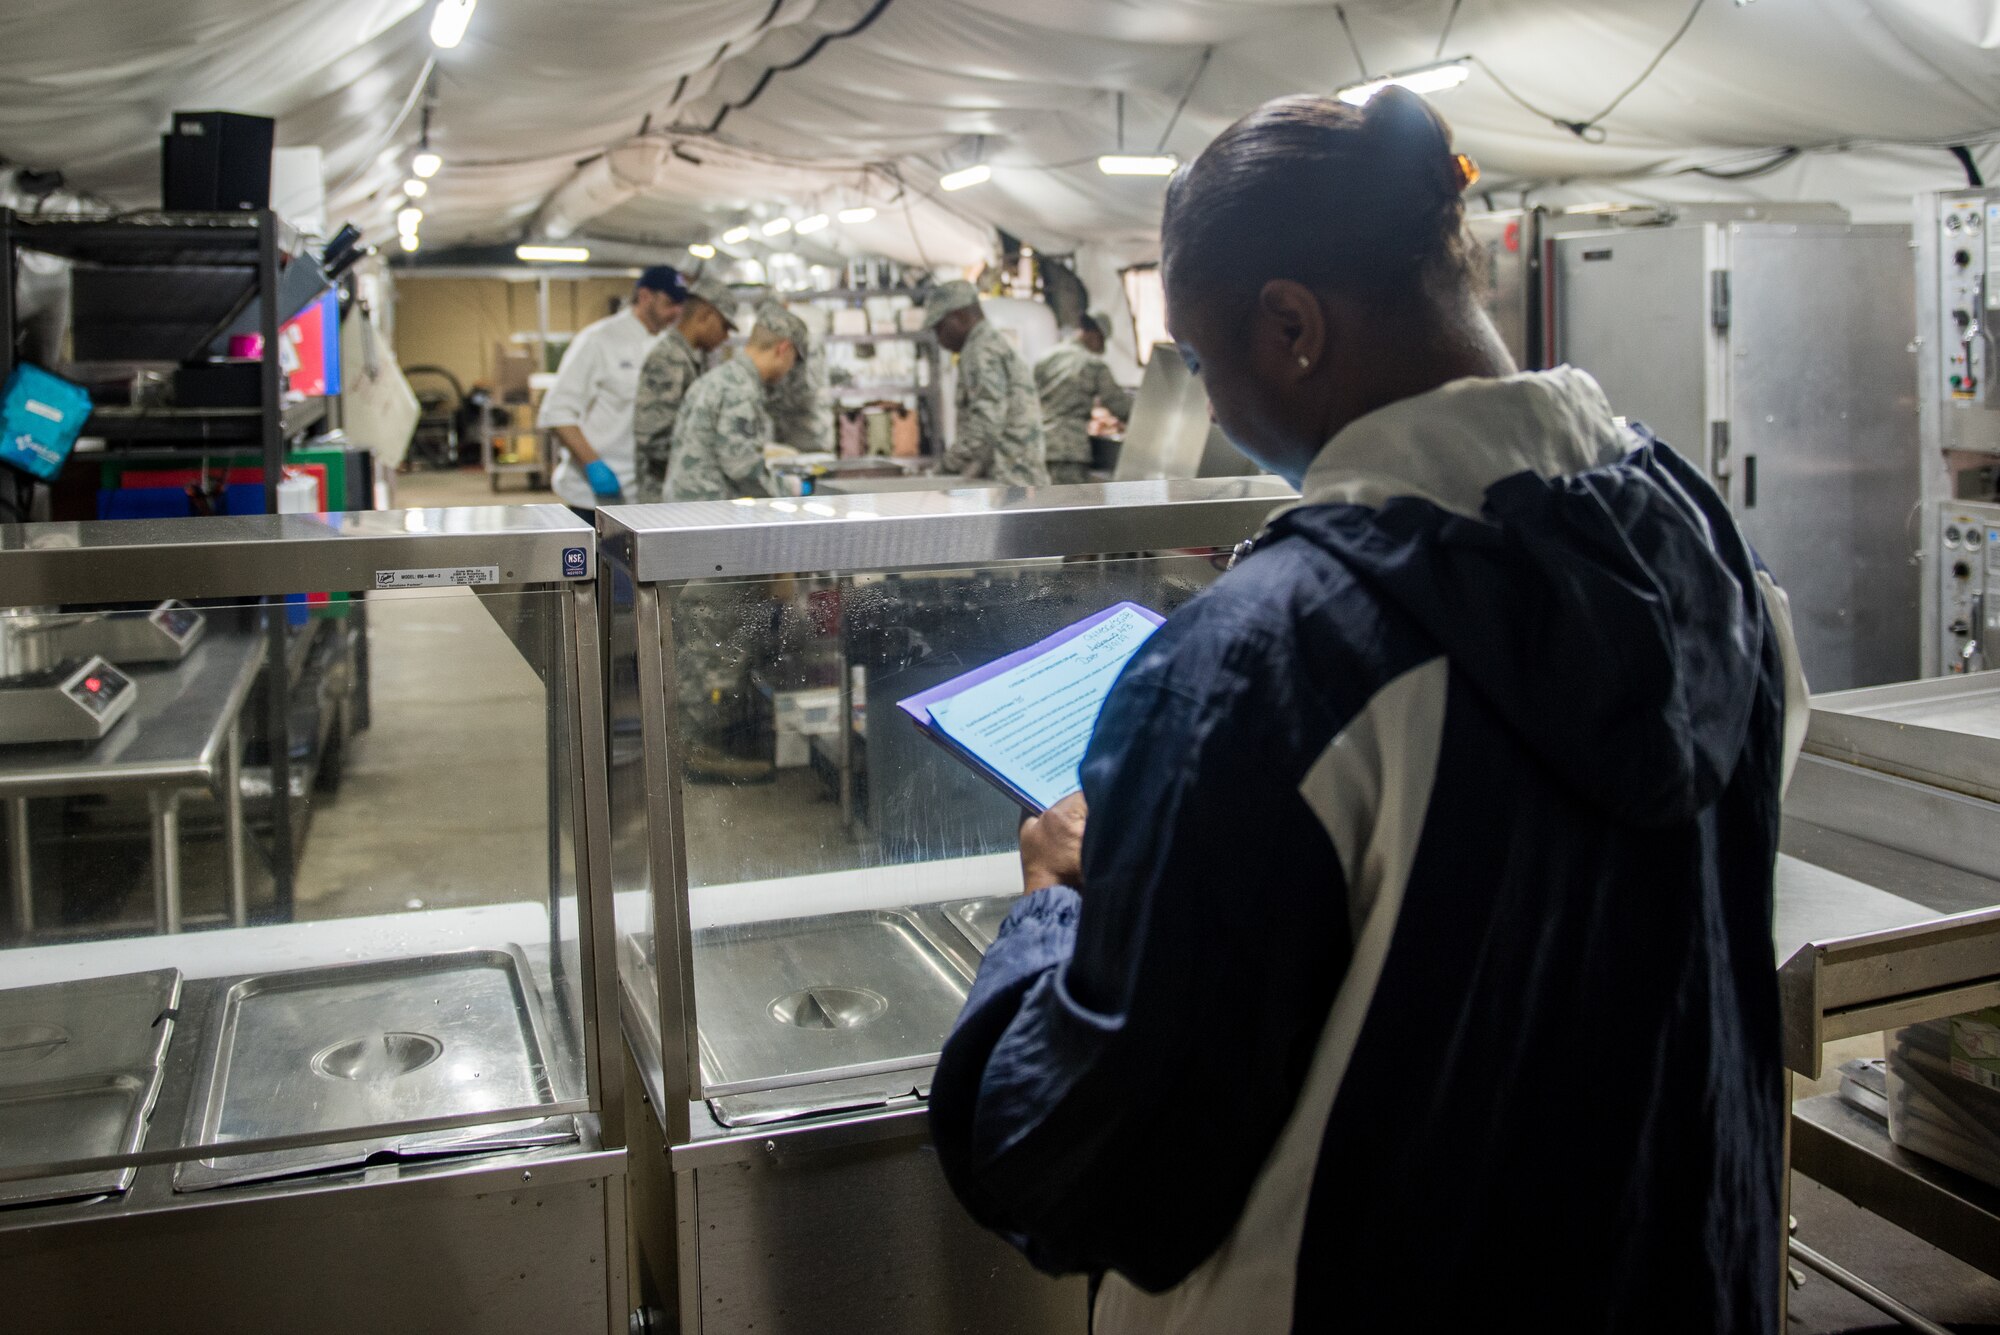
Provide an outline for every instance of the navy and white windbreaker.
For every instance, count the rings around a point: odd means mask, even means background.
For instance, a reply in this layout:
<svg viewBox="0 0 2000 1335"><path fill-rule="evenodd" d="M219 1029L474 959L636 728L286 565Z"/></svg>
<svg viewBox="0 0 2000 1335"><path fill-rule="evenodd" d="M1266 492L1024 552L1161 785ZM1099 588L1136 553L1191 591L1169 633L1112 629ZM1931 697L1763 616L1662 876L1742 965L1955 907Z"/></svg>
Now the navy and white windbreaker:
<svg viewBox="0 0 2000 1335"><path fill-rule="evenodd" d="M1019 902L989 953L934 1079L932 1129L946 1174L972 1214L1051 1272L1096 1272L1099 1333L1425 1330L1464 1312L1512 1308L1552 1331L1770 1332L1777 1326L1783 1111L1770 905L1782 783L1803 732L1805 697L1783 600L1700 473L1664 446L1619 424L1587 374L1563 370L1455 383L1364 417L1331 441L1245 561L1171 618L1136 656L1107 702L1085 763L1084 892L1053 888Z"/></svg>

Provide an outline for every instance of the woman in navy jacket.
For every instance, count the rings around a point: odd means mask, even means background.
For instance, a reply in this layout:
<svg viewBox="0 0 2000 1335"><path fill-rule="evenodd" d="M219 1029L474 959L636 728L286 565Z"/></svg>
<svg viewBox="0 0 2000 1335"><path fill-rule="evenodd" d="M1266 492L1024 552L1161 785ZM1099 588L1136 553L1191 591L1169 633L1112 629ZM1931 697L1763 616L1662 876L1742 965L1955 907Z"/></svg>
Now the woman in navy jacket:
<svg viewBox="0 0 2000 1335"><path fill-rule="evenodd" d="M1083 794L1023 828L1024 896L991 949L935 1077L932 1122L945 1172L973 1215L1049 1270L1093 1272L1098 1332L1263 1332L1426 1328L1514 1302L1553 1330L1769 1332L1777 1327L1783 1095L1769 915L1782 783L1802 733L1805 696L1782 597L1697 469L1622 421L1582 370L1517 374L1479 306L1462 231L1461 192L1474 173L1423 100L1393 87L1359 110L1322 97L1268 103L1225 132L1171 184L1162 231L1171 328L1235 443L1302 491L1230 573L1175 615L1135 657L1105 706L1083 769Z"/></svg>

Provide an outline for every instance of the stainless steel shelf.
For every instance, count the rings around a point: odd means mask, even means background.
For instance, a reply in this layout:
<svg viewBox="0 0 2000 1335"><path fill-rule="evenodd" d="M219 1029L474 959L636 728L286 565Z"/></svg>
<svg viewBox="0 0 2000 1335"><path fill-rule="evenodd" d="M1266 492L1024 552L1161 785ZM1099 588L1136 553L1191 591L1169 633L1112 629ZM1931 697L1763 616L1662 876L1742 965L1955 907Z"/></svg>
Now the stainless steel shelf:
<svg viewBox="0 0 2000 1335"><path fill-rule="evenodd" d="M1989 1275L2000 1276L2000 1190L1898 1148L1890 1139L1886 1123L1848 1104L1834 1093L1801 1100L1793 1105L1791 1163L1797 1171Z"/></svg>

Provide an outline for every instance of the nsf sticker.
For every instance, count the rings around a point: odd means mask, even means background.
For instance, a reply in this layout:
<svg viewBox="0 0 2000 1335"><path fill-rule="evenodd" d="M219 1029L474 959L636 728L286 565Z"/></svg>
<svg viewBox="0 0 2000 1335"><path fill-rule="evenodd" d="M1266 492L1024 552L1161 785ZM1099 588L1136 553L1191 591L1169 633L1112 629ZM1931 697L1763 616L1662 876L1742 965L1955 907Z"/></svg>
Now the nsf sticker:
<svg viewBox="0 0 2000 1335"><path fill-rule="evenodd" d="M585 578L588 574L588 553L585 547L566 547L562 553L562 569L565 578L576 579Z"/></svg>

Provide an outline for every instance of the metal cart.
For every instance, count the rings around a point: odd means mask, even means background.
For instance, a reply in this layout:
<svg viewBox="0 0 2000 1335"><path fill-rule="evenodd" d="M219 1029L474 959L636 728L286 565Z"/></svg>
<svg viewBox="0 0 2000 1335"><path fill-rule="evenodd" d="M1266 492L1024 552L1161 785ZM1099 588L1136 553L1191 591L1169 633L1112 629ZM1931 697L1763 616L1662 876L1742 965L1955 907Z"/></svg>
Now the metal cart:
<svg viewBox="0 0 2000 1335"><path fill-rule="evenodd" d="M563 506L534 507L0 527L0 590L39 606L178 598L210 600L210 616L337 618L341 600L366 595L376 715L336 798L314 793L320 832L300 865L297 922L134 937L120 924L73 924L61 942L0 949L0 1283L18 1327L61 1334L135 1323L151 1330L618 1332L627 1323L623 1065L598 1040L613 1005L602 701L593 537ZM229 645L212 630L195 656Z"/></svg>
<svg viewBox="0 0 2000 1335"><path fill-rule="evenodd" d="M1167 613L1218 576L1231 549L1294 493L1268 478L617 507L598 511L611 585L632 590L610 622L611 732L642 743L610 780L622 1019L639 1087L653 1114L634 1117L634 1217L643 1292L683 1332L1082 1332L1086 1318L1083 1282L1048 1280L969 1220L947 1190L928 1142L925 1096L941 1044L967 993L996 918L1019 890L1015 807L897 717L894 702L1127 598ZM763 703L790 688L831 694L838 783L779 764L785 713Z"/></svg>
<svg viewBox="0 0 2000 1335"><path fill-rule="evenodd" d="M2000 672L1977 672L1816 696L1805 749L1786 796L1784 846L1824 867L1845 871L1880 891L1967 906L2000 904L2000 730ZM1797 1077L1818 1078L1825 1042L1923 1023L2000 1002L2000 910L1890 912L1886 920L1845 915L1825 904L1805 919L1809 930L1780 940L1786 1064ZM1790 1161L1799 1172L1989 1274L2000 1273L2000 1190L1897 1145L1885 1116L1839 1094L1821 1093L1795 1102L1790 1122ZM1917 1329L1936 1330L1923 1316L1816 1251L1805 1239L1792 1240L1791 1256Z"/></svg>

